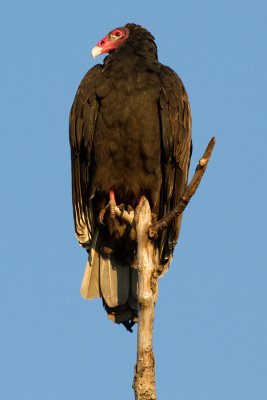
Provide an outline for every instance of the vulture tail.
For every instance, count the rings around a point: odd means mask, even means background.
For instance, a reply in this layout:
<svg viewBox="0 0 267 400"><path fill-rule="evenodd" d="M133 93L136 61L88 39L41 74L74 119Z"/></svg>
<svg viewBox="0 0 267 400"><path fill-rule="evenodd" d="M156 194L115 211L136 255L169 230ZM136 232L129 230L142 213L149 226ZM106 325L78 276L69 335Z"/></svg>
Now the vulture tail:
<svg viewBox="0 0 267 400"><path fill-rule="evenodd" d="M125 326L127 330L132 331L132 327L137 320L138 313L137 296L137 271L131 267L131 264L125 260L122 260L112 252L103 252L100 245L101 241L99 230L97 230L89 252L88 260L86 266L81 286L81 296L86 299L92 299L96 297L101 297L109 319L116 323L121 323Z"/></svg>

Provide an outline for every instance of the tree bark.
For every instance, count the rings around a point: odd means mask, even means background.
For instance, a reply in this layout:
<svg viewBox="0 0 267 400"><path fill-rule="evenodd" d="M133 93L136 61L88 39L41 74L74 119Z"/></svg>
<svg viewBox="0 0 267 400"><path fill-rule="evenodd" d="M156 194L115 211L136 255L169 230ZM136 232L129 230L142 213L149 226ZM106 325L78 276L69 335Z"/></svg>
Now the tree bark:
<svg viewBox="0 0 267 400"><path fill-rule="evenodd" d="M152 276L158 265L158 253L154 246L152 241L148 237L148 228L151 224L151 211L147 199L143 197L140 203L136 220L137 246L136 267L138 271L138 302L139 306L138 315L137 354L137 363L135 367L135 373L133 385L136 400L156 400L155 370L155 364L153 350L153 334L154 308L157 297L157 286L155 283L156 279Z"/></svg>

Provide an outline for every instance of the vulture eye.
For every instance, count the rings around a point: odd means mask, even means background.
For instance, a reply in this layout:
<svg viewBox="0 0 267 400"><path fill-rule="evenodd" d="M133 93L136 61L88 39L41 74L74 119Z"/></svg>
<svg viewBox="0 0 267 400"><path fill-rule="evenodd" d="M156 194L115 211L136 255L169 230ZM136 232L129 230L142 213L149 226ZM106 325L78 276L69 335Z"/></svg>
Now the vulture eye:
<svg viewBox="0 0 267 400"><path fill-rule="evenodd" d="M117 40L118 39L122 36L122 32L120 30L116 30L114 31L110 34L110 38L113 40Z"/></svg>

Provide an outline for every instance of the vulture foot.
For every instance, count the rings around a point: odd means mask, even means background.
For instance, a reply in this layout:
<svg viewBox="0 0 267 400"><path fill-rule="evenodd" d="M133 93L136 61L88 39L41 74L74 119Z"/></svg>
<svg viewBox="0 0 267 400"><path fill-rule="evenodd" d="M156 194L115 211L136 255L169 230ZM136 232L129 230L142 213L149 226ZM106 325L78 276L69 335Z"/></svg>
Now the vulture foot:
<svg viewBox="0 0 267 400"><path fill-rule="evenodd" d="M100 211L99 216L99 222L104 225L105 225L104 220L105 215L108 210L109 212L110 217L113 221L115 218L115 207L117 206L116 204L114 191L110 191L109 193L109 197L110 199L108 204Z"/></svg>

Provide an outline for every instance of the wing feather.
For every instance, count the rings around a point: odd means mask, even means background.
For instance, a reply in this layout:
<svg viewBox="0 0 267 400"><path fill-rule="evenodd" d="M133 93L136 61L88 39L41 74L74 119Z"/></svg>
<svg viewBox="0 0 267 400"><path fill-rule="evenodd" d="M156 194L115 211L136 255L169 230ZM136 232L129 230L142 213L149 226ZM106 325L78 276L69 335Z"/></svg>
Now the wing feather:
<svg viewBox="0 0 267 400"><path fill-rule="evenodd" d="M98 102L95 90L96 81L99 79L102 69L102 65L96 65L87 73L81 82L76 94L70 113L70 121L69 125L70 129L71 162L72 166L72 195L75 229L77 238L83 247L88 247L93 239L96 226L92 208L92 203L89 199L90 187L90 174L91 152L98 110Z"/></svg>
<svg viewBox="0 0 267 400"><path fill-rule="evenodd" d="M191 132L191 114L189 100L185 89L181 80L175 72L168 67L161 65L161 92L159 106L160 111L163 151L162 163L163 175L163 183L161 192L160 207L160 217L162 217L176 206L187 185L189 167L192 149ZM181 221L181 217L178 217L176 221L170 225L168 229L163 232L160 241L160 259L163 266L168 267L179 233Z"/></svg>

